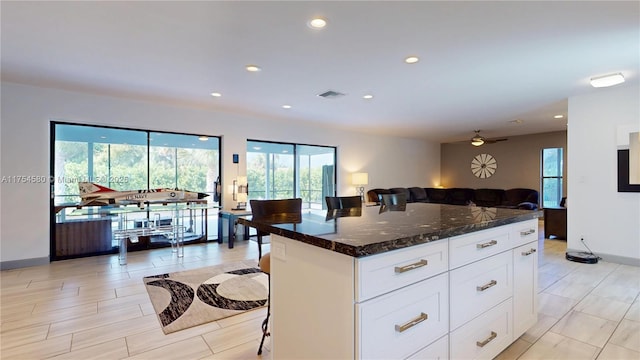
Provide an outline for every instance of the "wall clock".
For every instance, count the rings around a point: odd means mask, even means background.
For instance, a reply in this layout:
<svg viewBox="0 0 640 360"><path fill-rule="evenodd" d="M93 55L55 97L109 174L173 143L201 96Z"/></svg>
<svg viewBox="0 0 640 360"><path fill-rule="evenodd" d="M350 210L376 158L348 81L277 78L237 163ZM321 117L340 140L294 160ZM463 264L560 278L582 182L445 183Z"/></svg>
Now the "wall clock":
<svg viewBox="0 0 640 360"><path fill-rule="evenodd" d="M495 172L497 168L497 162L494 157L489 154L480 154L475 156L471 162L471 170L474 175L479 178L488 178L492 176Z"/></svg>

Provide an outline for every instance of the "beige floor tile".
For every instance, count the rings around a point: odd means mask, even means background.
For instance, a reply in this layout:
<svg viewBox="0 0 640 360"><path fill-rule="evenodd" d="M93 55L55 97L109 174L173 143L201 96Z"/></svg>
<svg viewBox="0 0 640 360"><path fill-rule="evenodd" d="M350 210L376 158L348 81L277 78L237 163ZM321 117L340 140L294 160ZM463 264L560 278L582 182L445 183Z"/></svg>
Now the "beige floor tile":
<svg viewBox="0 0 640 360"><path fill-rule="evenodd" d="M617 322L612 321L576 311L572 311L565 316L555 325L551 329L552 332L562 335L602 348L616 328Z"/></svg>
<svg viewBox="0 0 640 360"><path fill-rule="evenodd" d="M613 334L610 340L610 343L616 345L638 352L640 352L640 322L625 319L620 322L618 327Z"/></svg>
<svg viewBox="0 0 640 360"><path fill-rule="evenodd" d="M581 342L562 335L551 332L548 332L528 349L518 360L564 360L595 359L600 349L597 347L587 344Z"/></svg>
<svg viewBox="0 0 640 360"><path fill-rule="evenodd" d="M636 298L640 293L640 289L638 288L631 287L625 284L626 281L617 281L613 283L606 281L609 279L606 279L592 291L592 294L595 295L606 298L631 304Z"/></svg>
<svg viewBox="0 0 640 360"><path fill-rule="evenodd" d="M49 324L43 324L43 325L24 327L5 331L4 328L0 334L0 342L2 350L20 346L27 344L45 340L49 330Z"/></svg>
<svg viewBox="0 0 640 360"><path fill-rule="evenodd" d="M211 322L209 323L167 334L165 335L158 324L158 329L149 330L132 336L127 336L127 342L129 349L131 355L135 355L149 351L156 348L161 347L185 340L193 337L197 337L220 328L216 322Z"/></svg>
<svg viewBox="0 0 640 360"><path fill-rule="evenodd" d="M624 317L626 319L632 320L640 322L640 299L635 299L637 300L633 303Z"/></svg>
<svg viewBox="0 0 640 360"><path fill-rule="evenodd" d="M75 350L122 338L129 336L134 336L149 330L161 328L155 314L147 316L138 317L83 331L77 331L73 333L72 350Z"/></svg>
<svg viewBox="0 0 640 360"><path fill-rule="evenodd" d="M555 295L548 293L544 292L539 294L538 299L539 313L559 319L563 317L567 313L578 303L578 300L570 298Z"/></svg>
<svg viewBox="0 0 640 360"><path fill-rule="evenodd" d="M572 299L578 300L582 299L586 294L593 290L594 286L577 283L573 283L570 281L563 278L552 285L543 292Z"/></svg>
<svg viewBox="0 0 640 360"><path fill-rule="evenodd" d="M616 300L604 298L602 297L589 294L577 304L574 310L589 314L606 319L618 322L624 317L630 306L628 303L621 302Z"/></svg>
<svg viewBox="0 0 640 360"><path fill-rule="evenodd" d="M74 319L61 321L52 323L51 326L49 337L55 337L63 335L87 330L107 325L134 318L142 318L142 314L139 305L130 305L117 310L99 313L93 315L85 316Z"/></svg>
<svg viewBox="0 0 640 360"><path fill-rule="evenodd" d="M253 340L259 340L261 337L261 324L263 320L258 318L229 326L207 333L202 336L214 353L215 354L240 345Z"/></svg>
<svg viewBox="0 0 640 360"><path fill-rule="evenodd" d="M561 319L553 317L540 313L538 315L538 320L535 325L530 328L519 338L530 343L534 343L536 341L542 336L553 326Z"/></svg>
<svg viewBox="0 0 640 360"><path fill-rule="evenodd" d="M260 359L270 359L271 357L270 353L264 348L263 353L260 357L256 354L259 346L259 341L251 341L222 352L216 353L212 356L206 359L212 359L219 360L223 359L230 360L237 360Z"/></svg>
<svg viewBox="0 0 640 360"><path fill-rule="evenodd" d="M168 360L201 359L213 355L206 343L201 337L195 337L174 343L129 357L130 360Z"/></svg>
<svg viewBox="0 0 640 360"><path fill-rule="evenodd" d="M16 320L3 322L2 325L2 331L44 324L50 324L60 319L64 319L68 320L93 315L97 313L97 307L96 303L89 303L81 305L67 308L48 312L43 312L26 316Z"/></svg>
<svg viewBox="0 0 640 360"><path fill-rule="evenodd" d="M631 350L609 343L608 343L601 352L597 358L599 360L636 360L640 359L640 352L635 351Z"/></svg>
<svg viewBox="0 0 640 360"><path fill-rule="evenodd" d="M71 345L72 334L62 336L57 337L6 349L5 350L3 345L1 356L3 360L10 360L14 359L19 360L43 359L69 352Z"/></svg>
<svg viewBox="0 0 640 360"><path fill-rule="evenodd" d="M129 356L126 342L124 338L117 339L77 350L73 350L69 352L49 358L53 360L82 360L86 359L97 360L105 360L122 359Z"/></svg>

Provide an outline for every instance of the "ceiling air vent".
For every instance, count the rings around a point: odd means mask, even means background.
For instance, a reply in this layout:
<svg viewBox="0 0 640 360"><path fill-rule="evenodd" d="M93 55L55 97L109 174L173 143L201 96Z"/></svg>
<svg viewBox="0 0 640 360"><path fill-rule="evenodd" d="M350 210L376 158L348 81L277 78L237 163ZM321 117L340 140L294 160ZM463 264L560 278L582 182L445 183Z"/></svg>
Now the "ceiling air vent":
<svg viewBox="0 0 640 360"><path fill-rule="evenodd" d="M346 95L343 93L337 92L332 90L328 90L328 91L318 94L317 96L330 99L337 98L344 96Z"/></svg>

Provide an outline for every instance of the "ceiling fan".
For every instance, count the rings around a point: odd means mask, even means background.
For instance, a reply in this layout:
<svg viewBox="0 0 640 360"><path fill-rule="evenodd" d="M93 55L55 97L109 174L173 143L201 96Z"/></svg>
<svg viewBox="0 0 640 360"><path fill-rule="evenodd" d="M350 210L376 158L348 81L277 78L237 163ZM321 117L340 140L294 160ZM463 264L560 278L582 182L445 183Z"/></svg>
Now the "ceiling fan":
<svg viewBox="0 0 640 360"><path fill-rule="evenodd" d="M492 144L497 142L504 141L508 140L508 138L487 139L480 135L480 130L473 130L475 131L475 135L474 136L471 140L471 145L476 146L480 146L484 144Z"/></svg>

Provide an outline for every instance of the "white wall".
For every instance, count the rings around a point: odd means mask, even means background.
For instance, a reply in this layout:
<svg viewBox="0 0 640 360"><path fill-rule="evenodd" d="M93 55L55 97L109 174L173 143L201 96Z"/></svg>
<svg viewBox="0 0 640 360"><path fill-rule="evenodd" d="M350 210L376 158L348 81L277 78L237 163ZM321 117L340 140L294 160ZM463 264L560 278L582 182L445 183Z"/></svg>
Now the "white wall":
<svg viewBox="0 0 640 360"><path fill-rule="evenodd" d="M3 82L1 90L0 176L18 176L25 175L48 176L50 153L49 129L51 120L100 125L222 136L223 183L230 184L236 174L236 168L230 159L233 153L240 154L240 170L244 172L247 138L265 140L337 146L338 166L338 195L352 195L356 191L350 184L350 173L358 171L369 172L369 185L365 188L401 186L432 186L440 177L440 145L420 140L378 136L337 130L291 122L153 103L29 86ZM11 262L21 264L49 258L49 184L0 183L2 199L0 206L0 266ZM226 206L230 205L230 194L225 194Z"/></svg>
<svg viewBox="0 0 640 360"><path fill-rule="evenodd" d="M640 123L640 86L621 86L598 90L586 95L569 98L568 123L568 173L570 174L568 188L568 250L585 251L579 238L584 237L585 242L592 251L607 260L640 265L640 193L627 193L617 192L617 132L619 128L638 127Z"/></svg>

